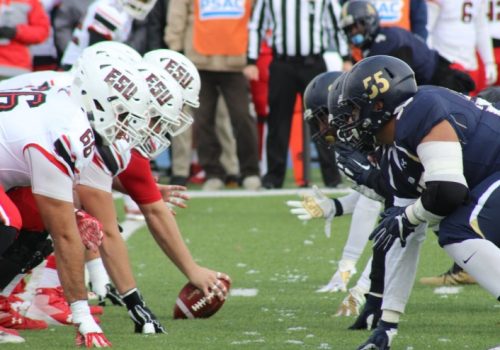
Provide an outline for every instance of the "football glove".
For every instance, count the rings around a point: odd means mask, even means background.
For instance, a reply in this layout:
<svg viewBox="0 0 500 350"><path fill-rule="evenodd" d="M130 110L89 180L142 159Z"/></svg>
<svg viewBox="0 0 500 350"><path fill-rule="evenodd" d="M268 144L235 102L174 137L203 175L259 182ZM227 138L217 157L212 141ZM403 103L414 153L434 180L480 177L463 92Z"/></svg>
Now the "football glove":
<svg viewBox="0 0 500 350"><path fill-rule="evenodd" d="M386 252L390 249L395 240L399 238L402 247L406 247L406 239L415 229L419 225L415 225L410 222L405 212L406 207L391 207L382 213L382 219L374 231L370 234L369 239L374 241L373 245L374 249L380 250Z"/></svg>
<svg viewBox="0 0 500 350"><path fill-rule="evenodd" d="M325 235L330 238L331 232L331 224L336 212L334 201L323 194L315 184L312 188L312 193L304 195L302 201L287 201L286 204L291 208L290 211L292 214L297 215L297 219L305 221L315 218L325 218Z"/></svg>
<svg viewBox="0 0 500 350"><path fill-rule="evenodd" d="M360 312L360 308L365 304L366 299L363 293L359 291L356 287L350 289L348 295L344 299L340 305L335 315L336 317L343 316L358 316Z"/></svg>
<svg viewBox="0 0 500 350"><path fill-rule="evenodd" d="M81 323L75 324L76 330L76 335L75 342L76 346L89 348L94 347L100 348L103 347L111 347L111 344L95 321L91 316L82 318Z"/></svg>
<svg viewBox="0 0 500 350"><path fill-rule="evenodd" d="M99 246L102 244L102 240L104 236L103 231L103 227L101 223L95 218L84 211L80 209L75 211L75 213L78 229L83 243L86 248L93 251L97 251Z"/></svg>
<svg viewBox="0 0 500 350"><path fill-rule="evenodd" d="M382 313L381 309L382 299L383 298L375 296L371 294L366 294L366 303L361 313L356 320L353 325L348 328L351 330L369 330L374 329L377 325L380 319Z"/></svg>
<svg viewBox="0 0 500 350"><path fill-rule="evenodd" d="M365 343L358 347L358 350L390 350L391 345L392 341L397 334L397 324L383 321L380 321L378 326Z"/></svg>
<svg viewBox="0 0 500 350"><path fill-rule="evenodd" d="M367 185L370 174L377 169L371 164L366 155L365 155L346 143L336 143L335 148L337 165L340 171L350 180L359 185Z"/></svg>
<svg viewBox="0 0 500 350"><path fill-rule="evenodd" d="M355 265L354 261L345 259L347 260L340 260L338 269L333 276L328 284L321 288L316 291L319 292L340 292L338 291L345 292L347 289L347 285L350 279L356 272Z"/></svg>

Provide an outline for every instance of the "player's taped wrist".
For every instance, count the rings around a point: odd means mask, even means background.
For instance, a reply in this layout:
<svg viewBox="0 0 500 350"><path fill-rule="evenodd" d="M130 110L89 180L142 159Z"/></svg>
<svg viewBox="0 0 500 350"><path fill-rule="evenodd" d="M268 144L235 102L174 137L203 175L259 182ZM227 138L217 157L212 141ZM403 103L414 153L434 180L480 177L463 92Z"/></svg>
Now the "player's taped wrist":
<svg viewBox="0 0 500 350"><path fill-rule="evenodd" d="M430 226L435 225L439 223L444 217L433 213L425 209L422 202L420 197L416 202L406 207L405 212L407 218L410 223L414 225L418 225L425 222L429 223Z"/></svg>

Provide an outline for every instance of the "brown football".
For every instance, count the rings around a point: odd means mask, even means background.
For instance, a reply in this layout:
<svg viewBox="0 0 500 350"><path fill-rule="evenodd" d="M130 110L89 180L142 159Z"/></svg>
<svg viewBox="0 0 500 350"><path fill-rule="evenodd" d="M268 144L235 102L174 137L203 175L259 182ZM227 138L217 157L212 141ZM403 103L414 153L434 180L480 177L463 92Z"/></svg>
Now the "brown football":
<svg viewBox="0 0 500 350"><path fill-rule="evenodd" d="M208 318L217 312L224 304L225 300L221 300L214 294L210 291L209 297L205 297L202 291L188 281L180 291L175 304L173 314L174 319ZM219 279L225 286L229 294L230 283L223 279Z"/></svg>

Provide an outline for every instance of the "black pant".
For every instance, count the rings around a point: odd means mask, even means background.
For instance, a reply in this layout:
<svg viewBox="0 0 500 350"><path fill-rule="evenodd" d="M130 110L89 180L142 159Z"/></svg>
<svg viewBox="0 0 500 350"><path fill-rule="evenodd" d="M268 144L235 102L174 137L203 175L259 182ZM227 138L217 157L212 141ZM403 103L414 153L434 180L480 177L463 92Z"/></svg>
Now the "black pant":
<svg viewBox="0 0 500 350"><path fill-rule="evenodd" d="M326 71L326 64L320 55L304 59L288 59L275 56L269 67L269 107L267 145L267 173L262 181L265 186L269 184L277 188L281 188L285 177L291 126L297 92L302 95L307 85L315 76ZM340 176L334 160L334 156L332 151L321 145L317 145L319 160L325 185L331 185L338 181Z"/></svg>
<svg viewBox="0 0 500 350"><path fill-rule="evenodd" d="M206 71L200 70L201 81L200 107L194 111L195 121L195 140L200 164L205 171L207 178L217 178L224 179L225 171L219 160L222 150L215 132L215 123L216 107L219 95L221 92L227 106L236 143L238 160L242 177L259 175L259 166L257 142L256 122L249 113L249 87L248 82L241 72L228 72Z"/></svg>

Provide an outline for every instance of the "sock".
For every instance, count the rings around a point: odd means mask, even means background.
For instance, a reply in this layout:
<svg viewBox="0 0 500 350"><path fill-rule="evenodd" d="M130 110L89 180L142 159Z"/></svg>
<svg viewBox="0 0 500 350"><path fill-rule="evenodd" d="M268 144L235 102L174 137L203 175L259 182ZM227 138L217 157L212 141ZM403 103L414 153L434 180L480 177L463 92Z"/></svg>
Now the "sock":
<svg viewBox="0 0 500 350"><path fill-rule="evenodd" d="M125 304L129 310L133 308L137 305L144 305L144 302L140 293L138 289L134 288L123 295L122 294L122 299Z"/></svg>
<svg viewBox="0 0 500 350"><path fill-rule="evenodd" d="M386 322L389 323L396 324L396 328L400 318L401 313L396 311L388 310L383 310L382 313L381 320Z"/></svg>
<svg viewBox="0 0 500 350"><path fill-rule="evenodd" d="M55 288L61 285L57 271L56 266L56 262L55 255L51 254L47 259L47 263L43 270L40 280L36 288Z"/></svg>
<svg viewBox="0 0 500 350"><path fill-rule="evenodd" d="M447 245L442 248L452 257L454 261L473 277L474 277L479 284L496 298L500 297L500 249L491 242L486 239L470 239L457 243Z"/></svg>
<svg viewBox="0 0 500 350"><path fill-rule="evenodd" d="M92 284L92 291L101 297L105 297L107 293L106 284L110 284L110 280L105 268L103 262L101 258L97 258L86 262L87 271L88 269L90 283Z"/></svg>

